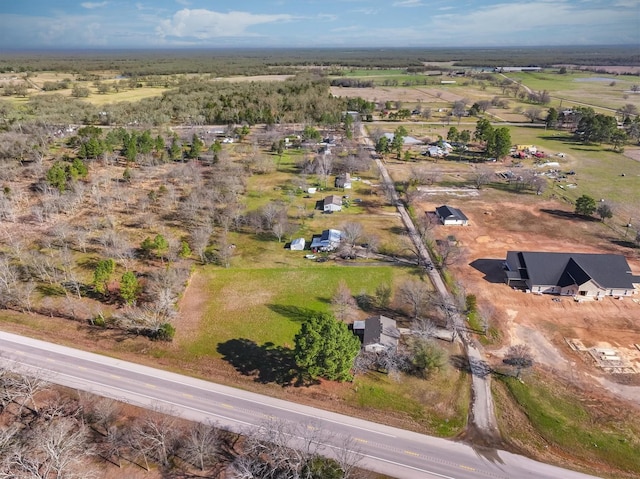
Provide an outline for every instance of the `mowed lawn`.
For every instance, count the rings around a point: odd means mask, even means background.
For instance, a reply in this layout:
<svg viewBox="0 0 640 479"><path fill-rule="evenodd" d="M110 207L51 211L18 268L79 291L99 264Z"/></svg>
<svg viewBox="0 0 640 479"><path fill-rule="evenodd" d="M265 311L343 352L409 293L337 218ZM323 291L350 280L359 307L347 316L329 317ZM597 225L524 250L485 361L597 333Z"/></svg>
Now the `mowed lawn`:
<svg viewBox="0 0 640 479"><path fill-rule="evenodd" d="M293 347L295 335L304 319L317 312L330 312L332 298L340 281L344 279L354 295L362 293L373 294L379 284L394 284L410 274L410 269L378 266L340 266L328 264L311 263L308 267L290 268L235 268L225 269L214 267L205 268L198 273L206 276L207 286L204 292L208 298L198 333L192 340L182 346L191 355L221 357L217 350L219 344L234 339L247 339L259 345L271 343L277 346Z"/></svg>

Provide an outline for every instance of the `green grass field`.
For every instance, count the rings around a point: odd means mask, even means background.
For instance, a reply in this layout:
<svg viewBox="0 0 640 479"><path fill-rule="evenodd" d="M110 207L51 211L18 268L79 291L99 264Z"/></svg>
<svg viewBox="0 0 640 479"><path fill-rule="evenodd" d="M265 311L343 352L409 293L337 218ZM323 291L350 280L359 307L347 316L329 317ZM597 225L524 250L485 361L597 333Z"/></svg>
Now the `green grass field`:
<svg viewBox="0 0 640 479"><path fill-rule="evenodd" d="M563 454L569 455L587 463L603 465L613 465L624 473L613 477L637 477L640 472L640 425L636 417L629 416L626 420L607 414L605 405L580 401L568 390L563 387L556 387L540 376L533 375L522 382L510 377L501 380L517 405L526 416L531 425L544 441L562 450ZM526 440L528 435L525 431L515 431L510 429L508 434Z"/></svg>
<svg viewBox="0 0 640 479"><path fill-rule="evenodd" d="M229 340L243 338L253 341L259 345L270 343L280 346L292 347L294 337L306 317L317 312L330 312L331 299L340 281L345 281L354 295L363 292L373 294L378 284L393 284L410 273L402 268L345 266L311 263L306 267L291 268L287 267L257 268L253 269L237 268L223 269L212 267L207 268L200 273L206 275L208 287L204 293L209 297L198 337L189 344L185 344L186 351L195 356L207 355L218 357L217 346Z"/></svg>
<svg viewBox="0 0 640 479"><path fill-rule="evenodd" d="M586 103L594 106L597 111L599 107L615 110L627 104L633 104L640 109L640 95L628 93L632 86L640 82L637 77L629 76L623 76L589 73L569 73L562 75L551 72L541 72L537 73L508 73L508 77L518 81L535 91L548 90L553 98L552 105L558 107L562 98L562 106L566 108L580 106Z"/></svg>

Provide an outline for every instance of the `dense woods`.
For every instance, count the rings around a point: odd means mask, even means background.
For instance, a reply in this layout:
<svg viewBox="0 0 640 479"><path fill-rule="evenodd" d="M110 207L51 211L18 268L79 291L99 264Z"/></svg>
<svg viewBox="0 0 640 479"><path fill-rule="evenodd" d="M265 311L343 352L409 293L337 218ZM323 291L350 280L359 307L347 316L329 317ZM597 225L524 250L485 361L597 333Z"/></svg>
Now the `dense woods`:
<svg viewBox="0 0 640 479"><path fill-rule="evenodd" d="M538 48L534 47L508 48L397 48L375 49L351 48L344 51L333 49L275 49L271 50L239 49L125 51L93 51L75 52L71 58L67 53L51 51L44 54L20 52L3 52L3 57L0 61L0 72L54 71L67 72L119 71L123 76L130 77L145 75L167 75L187 73L210 73L216 76L278 74L292 74L304 67L314 66L340 69L344 67L373 68L402 68L421 67L430 62L448 62L454 59L453 66L503 66L526 65L549 66L554 64L601 65L627 65L640 63L640 55L634 46L600 46L596 49L592 46Z"/></svg>
<svg viewBox="0 0 640 479"><path fill-rule="evenodd" d="M313 122L325 125L338 125L341 120L341 113L345 107L344 101L333 97L328 93L328 81L309 75L301 75L283 82L253 82L247 83L213 82L202 79L183 80L179 86L156 97L144 99L134 103L124 102L95 106L74 98L69 99L56 93L39 95L30 99L23 108L16 108L7 103L1 105L5 124L37 118L39 122L51 124L67 124L139 126L156 126L170 124L203 125L250 124L264 123L268 124Z"/></svg>

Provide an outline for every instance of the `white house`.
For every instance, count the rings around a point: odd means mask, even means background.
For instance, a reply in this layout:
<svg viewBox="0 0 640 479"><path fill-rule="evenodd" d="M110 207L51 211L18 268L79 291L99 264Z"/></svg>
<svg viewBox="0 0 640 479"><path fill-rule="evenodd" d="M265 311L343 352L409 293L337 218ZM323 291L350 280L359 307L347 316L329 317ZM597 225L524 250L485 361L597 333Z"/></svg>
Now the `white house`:
<svg viewBox="0 0 640 479"><path fill-rule="evenodd" d="M324 199L323 204L323 211L330 212L341 211L342 207L342 197L337 195L330 195Z"/></svg>
<svg viewBox="0 0 640 479"><path fill-rule="evenodd" d="M306 242L304 238L296 238L291 242L290 247L291 250L300 251L304 250L304 249Z"/></svg>
<svg viewBox="0 0 640 479"><path fill-rule="evenodd" d="M436 208L435 212L437 216L443 225L462 225L466 226L470 223L468 219L461 210L447 205L444 205Z"/></svg>
<svg viewBox="0 0 640 479"><path fill-rule="evenodd" d="M339 245L342 237L342 232L338 230L332 229L327 229L329 230L324 230L320 236L314 236L311 243L310 248L313 252L322 251L332 251L336 249Z"/></svg>

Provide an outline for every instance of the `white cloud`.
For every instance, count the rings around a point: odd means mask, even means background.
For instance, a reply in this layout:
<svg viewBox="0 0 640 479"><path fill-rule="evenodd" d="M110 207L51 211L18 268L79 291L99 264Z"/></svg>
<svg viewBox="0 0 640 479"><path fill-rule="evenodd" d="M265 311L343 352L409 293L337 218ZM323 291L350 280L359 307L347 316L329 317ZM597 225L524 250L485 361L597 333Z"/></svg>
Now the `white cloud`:
<svg viewBox="0 0 640 479"><path fill-rule="evenodd" d="M420 0L401 0L393 3L392 6L399 7L417 7L422 6L425 4Z"/></svg>
<svg viewBox="0 0 640 479"><path fill-rule="evenodd" d="M352 13L367 15L374 15L379 13L380 11L379 9L371 8L361 8L363 9L359 9L351 10L351 14Z"/></svg>
<svg viewBox="0 0 640 479"><path fill-rule="evenodd" d="M610 37L616 37L628 22L623 11L594 7L578 6L562 0L540 0L529 3L520 2L496 4L465 13L435 15L432 19L431 28L448 34L449 38L461 39L475 37L477 44L486 44L485 38L491 38L499 42L501 38L508 38L511 44L517 44L517 38L526 36L537 44L556 43L558 38L564 38L566 43L576 43L567 34L569 29L591 34L594 38L591 43L597 42L595 35L616 24L620 26L617 32L611 32ZM615 43L615 41L609 41L605 43Z"/></svg>
<svg viewBox="0 0 640 479"><path fill-rule="evenodd" d="M640 0L620 0L616 2L615 2L613 6L617 7L628 8L636 8L640 7Z"/></svg>
<svg viewBox="0 0 640 479"><path fill-rule="evenodd" d="M81 3L81 7L88 9L93 9L100 8L106 6L110 2L106 1L102 1L104 2L85 2Z"/></svg>
<svg viewBox="0 0 640 479"><path fill-rule="evenodd" d="M180 38L191 37L203 40L220 37L234 37L251 35L246 31L251 26L292 20L293 16L286 14L254 14L247 12L234 11L227 13L223 13L202 9L184 9L175 13L171 19L161 21L156 30L161 36L171 36Z"/></svg>

